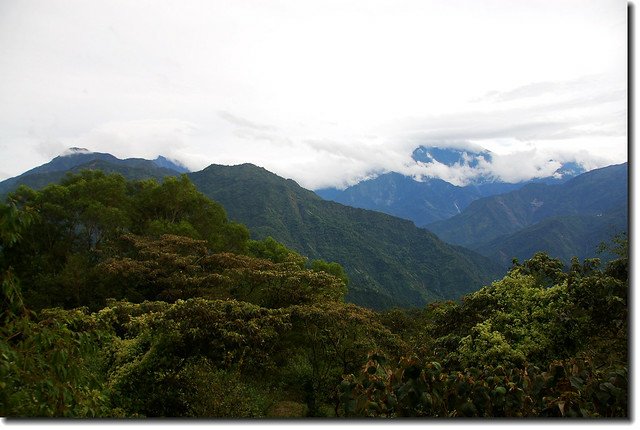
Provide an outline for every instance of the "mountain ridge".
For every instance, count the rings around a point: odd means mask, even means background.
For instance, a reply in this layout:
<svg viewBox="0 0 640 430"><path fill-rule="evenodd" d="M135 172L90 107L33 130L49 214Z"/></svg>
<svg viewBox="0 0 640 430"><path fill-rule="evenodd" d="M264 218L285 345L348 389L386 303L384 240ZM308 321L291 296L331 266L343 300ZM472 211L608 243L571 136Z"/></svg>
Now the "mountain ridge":
<svg viewBox="0 0 640 430"><path fill-rule="evenodd" d="M434 176L419 175L416 177L396 172L386 172L343 189L329 188L317 189L316 193L325 199L356 207L378 211L410 220L420 227L424 227L434 222L452 217L464 210L470 203L480 198L510 192L531 183L559 184L584 172L584 168L576 162L565 162L550 176L535 178L514 183L501 181L486 173L474 175L466 186L457 185ZM413 151L412 159L422 167L435 164L451 168L463 168L470 172L474 171L479 172L493 161L493 154L485 149L455 148L444 146L420 146Z"/></svg>
<svg viewBox="0 0 640 430"><path fill-rule="evenodd" d="M444 243L430 232L416 227L412 222L384 214L325 201L314 193L301 187L294 180L281 178L265 169L249 164L235 166L214 165L188 175L200 191L225 207L230 218L246 225L257 240L270 236L309 258L319 258L337 262L344 266L352 281L348 296L352 301L374 307L422 305L436 298L453 299L460 296L463 290L474 289L492 279L499 271L494 263L472 251Z"/></svg>
<svg viewBox="0 0 640 430"><path fill-rule="evenodd" d="M574 255L581 257L592 255L598 242L608 240L613 234L629 230L624 228L628 223L628 162L586 172L561 184L530 184L508 193L479 199L470 204L463 212L449 219L435 222L425 227L447 242L464 246L496 259L496 253L502 252L515 254L509 257L503 255L498 258L503 265L508 263L510 257L529 258L531 253L523 250L536 244L539 251L558 252L565 262L570 258L567 249L574 248ZM562 239L574 244L560 249L549 245ZM549 236L551 231L555 231L555 235ZM582 251L585 246L590 249Z"/></svg>
<svg viewBox="0 0 640 430"><path fill-rule="evenodd" d="M410 221L380 213L346 206L324 200L312 191L304 189L291 179L284 179L265 169L248 163L235 166L212 165L200 171L186 174L200 191L223 206L230 219L248 225L253 238L260 239L270 236L292 249L310 258L338 262L344 267L351 281L347 298L352 302L376 309L422 306L433 300L456 299L487 284L503 274L497 264L473 251L444 243L432 233L418 228ZM82 164L78 164L66 171L41 172L18 177L19 181L40 179L41 185L58 180L68 172L91 168L121 173L125 176L137 175L151 177L178 173L155 166L147 171L134 161L132 165L96 159Z"/></svg>
<svg viewBox="0 0 640 430"><path fill-rule="evenodd" d="M160 155L154 161L141 158L134 158L120 159L108 153L93 152L86 149L73 147L44 164L33 168L19 175L0 182L0 196L4 196L22 184L38 189L52 182L56 182L63 178L66 172L76 172L83 169L103 169L110 173L121 173L131 179L142 179L146 177L160 179L164 177L189 172L186 168Z"/></svg>

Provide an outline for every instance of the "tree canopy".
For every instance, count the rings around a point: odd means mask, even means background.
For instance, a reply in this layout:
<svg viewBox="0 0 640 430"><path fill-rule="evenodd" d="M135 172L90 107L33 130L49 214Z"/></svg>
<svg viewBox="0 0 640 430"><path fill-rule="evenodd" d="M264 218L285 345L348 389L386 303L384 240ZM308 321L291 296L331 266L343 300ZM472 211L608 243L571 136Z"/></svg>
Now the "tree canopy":
<svg viewBox="0 0 640 430"><path fill-rule="evenodd" d="M2 321L0 341L0 415L30 417L272 417L295 416L353 417L628 417L628 239L620 235L602 249L617 256L603 267L598 259L573 260L570 267L543 253L513 265L504 277L456 301L434 302L421 309L397 309L382 313L344 302L349 282L341 265L321 260L310 261L271 238L250 241L246 227L228 220L222 207L198 193L186 177L152 181L126 181L120 176L86 171L38 191L20 187L0 208L0 278L2 285Z"/></svg>

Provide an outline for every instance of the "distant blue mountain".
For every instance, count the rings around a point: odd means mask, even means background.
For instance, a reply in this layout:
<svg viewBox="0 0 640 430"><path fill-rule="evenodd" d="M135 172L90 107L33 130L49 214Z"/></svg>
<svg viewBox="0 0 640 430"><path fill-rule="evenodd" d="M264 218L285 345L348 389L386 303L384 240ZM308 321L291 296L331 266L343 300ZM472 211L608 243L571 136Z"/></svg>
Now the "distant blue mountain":
<svg viewBox="0 0 640 430"><path fill-rule="evenodd" d="M47 163L32 169L18 176L0 182L0 196L4 196L23 184L35 189L43 187L50 183L59 181L69 172L73 172L85 169L98 169L107 172L115 172L120 173L131 179L137 179L150 178L161 179L166 176L173 176L188 172L186 168L161 156L154 160L149 160L138 158L120 159L107 153L92 152L84 148L72 147Z"/></svg>
<svg viewBox="0 0 640 430"><path fill-rule="evenodd" d="M419 180L394 172L382 174L373 179L366 180L342 190L331 187L314 191L324 199L359 208L374 210L413 221L417 226L422 227L433 222L450 218L464 210L469 204L478 199L514 191L530 183L557 184L564 182L584 172L584 168L577 163L569 162L563 164L552 176L514 183L503 182L478 175L472 183L463 187L457 186L440 179L424 177ZM423 163L439 163L452 167L458 165L476 169L482 162L490 162L494 159L492 153L486 150L476 151L461 149L420 146L413 151L412 157L415 161Z"/></svg>
<svg viewBox="0 0 640 430"><path fill-rule="evenodd" d="M168 159L163 156L158 156L153 162L159 167L166 168L175 171L179 173L188 173L191 171L187 167L182 164L178 162L174 161Z"/></svg>
<svg viewBox="0 0 640 430"><path fill-rule="evenodd" d="M545 251L566 261L575 255L581 258L594 255L598 243L609 240L615 233L628 232L628 163L588 171L560 184L531 183L511 192L479 199L470 204L463 212L449 219L435 222L425 227L447 242L467 247L508 265L512 258L529 259L535 251Z"/></svg>
<svg viewBox="0 0 640 430"><path fill-rule="evenodd" d="M316 193L326 200L330 200L353 207L374 210L413 221L418 226L423 226L435 221L449 218L459 213L473 201L483 197L482 191L476 187L459 187L437 178L427 178L423 181L418 181L410 177L392 172L381 175L374 179L364 181L345 190L327 189L316 190Z"/></svg>
<svg viewBox="0 0 640 430"><path fill-rule="evenodd" d="M483 150L479 152L463 149L432 147L420 146L413 151L412 158L416 161L427 163L437 162L451 167L457 164L464 165L471 167L477 167L480 160L490 162L492 159L491 151Z"/></svg>

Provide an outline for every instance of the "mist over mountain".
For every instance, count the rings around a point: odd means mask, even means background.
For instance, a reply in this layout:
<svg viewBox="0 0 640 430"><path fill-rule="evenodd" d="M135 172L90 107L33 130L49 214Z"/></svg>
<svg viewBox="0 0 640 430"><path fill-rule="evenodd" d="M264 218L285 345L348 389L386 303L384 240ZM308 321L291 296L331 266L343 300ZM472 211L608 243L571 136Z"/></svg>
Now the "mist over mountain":
<svg viewBox="0 0 640 430"><path fill-rule="evenodd" d="M181 163L177 161L173 161L163 156L158 156L153 162L159 167L165 168L181 173L187 173L191 170Z"/></svg>
<svg viewBox="0 0 640 430"><path fill-rule="evenodd" d="M429 169L435 165L440 173L448 169L463 172L470 181L466 186L458 186L438 177L423 175L412 176L395 172L384 173L372 179L365 180L346 189L328 188L316 190L316 193L325 199L360 208L375 210L410 220L420 227L436 221L447 219L460 213L472 202L480 198L509 192L520 188L529 183L543 183L548 184L561 183L585 171L584 167L574 162L563 163L548 176L533 178L526 181L514 182L506 182L496 178L491 171L491 164L494 156L489 150L443 147L433 147L420 146L413 151L412 158L416 163Z"/></svg>
<svg viewBox="0 0 640 430"><path fill-rule="evenodd" d="M478 167L481 160L486 163L490 163L492 159L491 151L480 149L476 151L470 149L430 146L431 147L420 146L413 151L412 156L413 160L424 163L432 163L436 162L451 167L455 165L465 165L471 167Z"/></svg>
<svg viewBox="0 0 640 430"><path fill-rule="evenodd" d="M414 161L425 164L438 164L450 167L465 167L478 170L477 174L469 173L470 183L503 182L511 182L501 178L499 170L492 170L492 163L501 157L488 150L468 144L444 144L440 146L427 146L421 145L414 150L411 157ZM545 160L549 163L557 163L560 167L556 168L550 175L542 176L534 176L523 182L554 179L560 180L569 178L585 172L585 168L579 162L571 161L556 160L552 159Z"/></svg>

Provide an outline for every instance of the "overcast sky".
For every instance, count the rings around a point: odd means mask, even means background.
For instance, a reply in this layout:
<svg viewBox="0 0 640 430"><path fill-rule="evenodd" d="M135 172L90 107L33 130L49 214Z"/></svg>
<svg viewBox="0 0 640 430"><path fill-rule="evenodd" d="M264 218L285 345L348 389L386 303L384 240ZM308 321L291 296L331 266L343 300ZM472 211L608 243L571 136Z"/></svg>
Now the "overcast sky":
<svg viewBox="0 0 640 430"><path fill-rule="evenodd" d="M0 180L46 162L73 145L125 157L153 158L162 154L198 171L210 164L234 164L252 162L311 189L329 186L344 186L383 171L439 175L461 184L467 179L463 170L445 172L411 161L411 152L419 145L482 147L494 152L493 174L513 182L556 169L559 161L579 161L589 169L627 161L627 2L620 0L251 0L164 1L1 0L0 5Z"/></svg>

